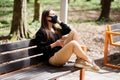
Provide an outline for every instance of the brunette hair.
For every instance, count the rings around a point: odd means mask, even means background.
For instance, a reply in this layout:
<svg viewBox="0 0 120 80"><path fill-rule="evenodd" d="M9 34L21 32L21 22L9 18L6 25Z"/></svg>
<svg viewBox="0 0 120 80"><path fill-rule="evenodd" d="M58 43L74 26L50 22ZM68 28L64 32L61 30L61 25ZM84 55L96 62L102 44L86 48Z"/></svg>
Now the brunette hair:
<svg viewBox="0 0 120 80"><path fill-rule="evenodd" d="M44 28L46 31L47 35L47 42L51 37L54 41L55 39L53 33L50 32L46 30L46 29L50 28L49 27L47 17L49 16L49 12L53 9L47 9L43 11L41 19L41 28ZM59 37L61 37L60 30L59 28L55 27L54 23L53 26L52 26L56 33L58 33Z"/></svg>
<svg viewBox="0 0 120 80"><path fill-rule="evenodd" d="M41 19L41 28L48 28L48 23L46 18L49 16L49 12L52 10L49 9L47 9L43 11Z"/></svg>

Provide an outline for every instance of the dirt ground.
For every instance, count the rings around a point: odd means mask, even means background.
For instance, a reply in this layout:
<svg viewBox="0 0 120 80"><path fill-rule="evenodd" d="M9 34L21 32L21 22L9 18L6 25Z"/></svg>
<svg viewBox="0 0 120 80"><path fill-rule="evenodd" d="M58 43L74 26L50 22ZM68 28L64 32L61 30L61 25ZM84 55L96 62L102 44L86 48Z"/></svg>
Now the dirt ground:
<svg viewBox="0 0 120 80"><path fill-rule="evenodd" d="M79 24L79 28L78 26L76 29L79 35L80 44L82 45L86 45L87 47L87 53L89 56L91 58L96 61L96 64L102 67L104 67L103 65L104 49L104 45L105 33L107 24L101 25L97 25ZM120 66L120 48L116 47L118 48L110 46L109 51L109 59L110 61L108 62L119 64Z"/></svg>
<svg viewBox="0 0 120 80"><path fill-rule="evenodd" d="M103 50L104 45L104 41L105 31L105 27L107 26L103 25L92 25L88 24L90 25L86 24L79 24L79 28L78 26L76 29L78 32L80 43L82 45L86 45L87 47L87 53L91 58L96 59L103 57L103 53L104 49Z"/></svg>

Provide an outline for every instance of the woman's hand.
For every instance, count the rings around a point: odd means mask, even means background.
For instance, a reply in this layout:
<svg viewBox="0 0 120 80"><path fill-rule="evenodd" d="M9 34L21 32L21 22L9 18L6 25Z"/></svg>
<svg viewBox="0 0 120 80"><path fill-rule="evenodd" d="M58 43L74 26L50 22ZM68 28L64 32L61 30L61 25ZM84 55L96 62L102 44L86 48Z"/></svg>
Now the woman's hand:
<svg viewBox="0 0 120 80"><path fill-rule="evenodd" d="M57 23L60 24L62 22L59 18L58 16L57 21Z"/></svg>
<svg viewBox="0 0 120 80"><path fill-rule="evenodd" d="M60 39L55 42L56 44L56 46L64 46L64 40Z"/></svg>
<svg viewBox="0 0 120 80"><path fill-rule="evenodd" d="M64 44L64 40L60 39L50 45L51 47L52 48L58 46L62 46L63 48Z"/></svg>

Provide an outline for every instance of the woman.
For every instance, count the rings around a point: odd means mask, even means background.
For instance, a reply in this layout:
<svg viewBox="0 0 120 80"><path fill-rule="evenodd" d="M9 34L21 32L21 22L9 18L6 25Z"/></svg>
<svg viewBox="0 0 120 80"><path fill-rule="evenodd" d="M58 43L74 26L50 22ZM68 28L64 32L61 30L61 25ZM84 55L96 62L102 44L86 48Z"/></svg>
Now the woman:
<svg viewBox="0 0 120 80"><path fill-rule="evenodd" d="M69 59L73 53L75 54L77 58L74 65L76 67L82 68L89 69L93 71L99 71L99 67L95 65L85 53L82 48L83 48L85 47L81 47L78 42L78 38L76 32L70 29L70 27L65 24L66 23L61 22L57 16L56 16L54 11L49 9L45 10L44 10L42 14L41 22L41 26L39 30L37 31L35 41L36 39L37 45L37 47L40 53L41 51L45 57L46 61L47 59L49 63L54 66L61 66L65 64ZM57 23L59 24L61 28L56 27L55 24ZM67 38L65 39L62 38L62 37L67 34L68 34Z"/></svg>

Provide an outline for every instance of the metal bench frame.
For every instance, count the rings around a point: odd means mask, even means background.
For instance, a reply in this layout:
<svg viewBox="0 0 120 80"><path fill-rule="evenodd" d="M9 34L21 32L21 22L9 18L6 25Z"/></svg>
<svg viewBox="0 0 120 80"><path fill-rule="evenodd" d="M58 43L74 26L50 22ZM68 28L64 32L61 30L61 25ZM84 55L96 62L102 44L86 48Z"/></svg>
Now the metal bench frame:
<svg viewBox="0 0 120 80"><path fill-rule="evenodd" d="M108 62L108 45L120 47L120 42L119 44L120 40L120 23L116 23L118 24L107 25L107 29L105 35L104 49L104 65L110 67L120 69L120 66L118 65L113 64L109 63Z"/></svg>

